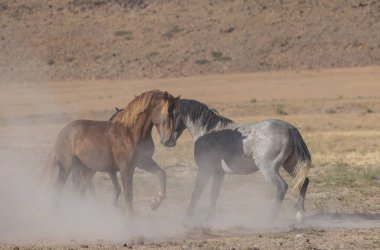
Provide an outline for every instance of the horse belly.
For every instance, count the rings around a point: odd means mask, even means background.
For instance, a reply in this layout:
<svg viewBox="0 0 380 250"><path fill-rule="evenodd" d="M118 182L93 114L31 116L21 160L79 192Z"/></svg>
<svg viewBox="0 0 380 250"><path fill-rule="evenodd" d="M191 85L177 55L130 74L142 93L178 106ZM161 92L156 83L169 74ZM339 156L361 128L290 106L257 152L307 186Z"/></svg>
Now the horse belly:
<svg viewBox="0 0 380 250"><path fill-rule="evenodd" d="M258 169L253 160L249 160L251 159L244 157L246 156L240 156L242 157L237 157L231 160L227 160L223 159L221 160L221 164L224 171L228 174L235 175L240 175L249 174L257 171Z"/></svg>
<svg viewBox="0 0 380 250"><path fill-rule="evenodd" d="M111 148L107 144L83 142L78 147L76 150L76 155L79 159L83 165L93 170L100 171L105 171L110 168L113 164L113 160Z"/></svg>
<svg viewBox="0 0 380 250"><path fill-rule="evenodd" d="M83 164L87 167L93 170L98 171L108 171L111 167L113 165L111 160L109 156L104 154L95 154L97 155L85 156L82 155L78 157Z"/></svg>

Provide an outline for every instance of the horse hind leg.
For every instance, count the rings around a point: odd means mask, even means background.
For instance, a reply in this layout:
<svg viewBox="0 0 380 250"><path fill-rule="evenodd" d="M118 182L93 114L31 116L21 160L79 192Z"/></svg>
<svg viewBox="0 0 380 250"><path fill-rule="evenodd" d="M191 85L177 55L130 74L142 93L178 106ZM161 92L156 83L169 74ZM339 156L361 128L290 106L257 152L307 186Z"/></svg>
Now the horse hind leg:
<svg viewBox="0 0 380 250"><path fill-rule="evenodd" d="M276 187L276 196L270 217L275 220L278 217L279 211L285 195L288 189L288 185L279 174L279 168L282 164L283 163L279 160L277 159L272 162L268 162L268 163L261 165L265 167L259 167L264 176L265 179ZM282 159L282 156L278 158Z"/></svg>
<svg viewBox="0 0 380 250"><path fill-rule="evenodd" d="M302 186L300 190L299 197L297 202L296 207L298 211L296 216L297 220L299 223L303 221L303 215L305 211L304 204L306 194L309 182L309 179L306 177Z"/></svg>
<svg viewBox="0 0 380 250"><path fill-rule="evenodd" d="M93 198L96 203L98 203L98 200L97 200L95 188L93 183L92 180L96 172L96 171L86 167L84 164L80 165L80 177L81 181L80 190L82 196L84 196L87 192L91 198Z"/></svg>
<svg viewBox="0 0 380 250"><path fill-rule="evenodd" d="M72 162L71 171L73 187L73 191L76 196L79 196L76 198L84 199L87 192L92 192L91 188L92 184L92 178L95 172L94 172L89 169L81 162L79 158L75 157L74 157Z"/></svg>
<svg viewBox="0 0 380 250"><path fill-rule="evenodd" d="M113 184L114 192L114 199L113 204L116 208L118 205L118 203L121 192L121 187L117 178L117 174L116 171L111 171L110 170L109 175Z"/></svg>

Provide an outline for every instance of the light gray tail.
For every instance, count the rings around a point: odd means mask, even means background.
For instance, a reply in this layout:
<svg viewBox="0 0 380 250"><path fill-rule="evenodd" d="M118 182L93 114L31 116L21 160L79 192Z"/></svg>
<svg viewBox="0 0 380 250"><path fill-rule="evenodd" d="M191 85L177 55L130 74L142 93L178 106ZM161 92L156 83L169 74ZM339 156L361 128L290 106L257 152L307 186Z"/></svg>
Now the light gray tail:
<svg viewBox="0 0 380 250"><path fill-rule="evenodd" d="M310 153L302 137L297 128L293 127L290 131L290 133L293 139L294 149L295 154L296 152L296 165L293 170L293 175L294 179L292 185L292 191L294 194L298 194L300 189L302 186L308 174L309 169L311 166L312 158Z"/></svg>

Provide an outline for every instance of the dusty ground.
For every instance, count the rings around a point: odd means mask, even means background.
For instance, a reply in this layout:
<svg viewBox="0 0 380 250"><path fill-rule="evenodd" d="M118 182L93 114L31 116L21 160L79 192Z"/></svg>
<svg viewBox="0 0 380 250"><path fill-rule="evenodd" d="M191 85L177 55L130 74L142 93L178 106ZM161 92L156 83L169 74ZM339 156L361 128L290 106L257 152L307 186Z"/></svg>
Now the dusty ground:
<svg viewBox="0 0 380 250"><path fill-rule="evenodd" d="M125 0L2 0L0 6L0 248L21 248L68 249L101 248L238 249L380 249L380 82L380 68L370 65L380 65L380 2L368 0L354 1L261 1L225 0L221 1ZM307 216L303 225L295 224L293 206L295 198L287 194L278 222L268 222L266 215L274 190L263 179L260 173L247 176L227 176L223 185L216 221L211 225L202 224L208 202L208 189L203 196L195 219L197 226L190 228L182 226L182 218L189 201L197 169L193 160L193 141L187 132L181 137L176 148L166 149L157 144L155 159L168 172L168 198L157 213L149 210L150 201L158 192L158 183L156 177L138 170L135 176L135 205L139 212L137 221L129 221L124 214L124 202L119 210L109 209L112 198L111 183L106 175L100 173L94 178L100 203L96 205L89 201L74 203L70 200L71 185L67 184L62 212L54 214L38 196L37 186L42 167L57 133L67 121L80 118L105 120L112 114L114 106L123 107L137 94L152 88L165 89L184 98L193 98L207 103L222 114L242 123L253 122L268 118L278 118L288 121L299 128L313 156L314 166L310 173L311 182L306 202ZM275 71L286 69L291 71L240 74L243 72ZM341 69L307 70L336 67ZM167 78L189 76L185 78Z"/></svg>
<svg viewBox="0 0 380 250"><path fill-rule="evenodd" d="M155 80L115 81L86 81L52 82L44 84L0 84L0 162L2 174L0 194L3 204L0 209L0 248L119 248L130 247L141 249L154 248L185 249L360 249L374 249L380 247L380 153L379 149L380 143L380 67L365 68L267 73L219 75ZM261 199L268 200L273 196L273 188L264 182L260 173L247 176L226 176L218 208L218 220L212 227L202 226L190 229L182 227L180 219L186 209L194 182L196 170L192 153L192 141L188 133L184 134L178 142L177 147L169 150L157 145L155 159L168 172L168 198L157 213L149 211L149 200L156 195L158 188L156 178L141 171L136 171L135 192L135 203L143 220L154 220L148 235L126 236L112 240L105 230L90 239L73 234L63 238L36 234L31 240L27 227L32 225L33 231L40 232L41 228L34 228L28 213L16 214L17 208L9 206L15 198L9 197L10 190L3 184L15 177L8 175L17 169L32 176L39 175L44 161L58 131L68 121L79 118L106 119L112 114L114 106L124 107L137 93L154 88L167 90L184 98L193 98L206 102L222 114L242 123L258 121L267 118L279 118L290 122L299 128L313 156L314 166L310 174L311 182L306 202L307 218L304 225L295 225L293 205L294 199L289 193L286 197L280 222L275 224L269 223L261 218L267 208ZM111 183L106 175L98 174L95 181L99 198L102 204L109 204L112 198ZM208 204L208 190L202 199L197 217L200 221ZM59 232L60 224L46 230ZM124 217L120 221L128 220ZM38 217L38 213L32 215Z"/></svg>

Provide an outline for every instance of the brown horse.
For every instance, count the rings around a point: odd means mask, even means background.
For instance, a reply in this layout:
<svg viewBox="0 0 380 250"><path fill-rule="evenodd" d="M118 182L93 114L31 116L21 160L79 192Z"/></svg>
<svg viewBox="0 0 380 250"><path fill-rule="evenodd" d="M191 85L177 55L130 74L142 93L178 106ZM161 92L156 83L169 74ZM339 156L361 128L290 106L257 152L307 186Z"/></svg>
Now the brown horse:
<svg viewBox="0 0 380 250"><path fill-rule="evenodd" d="M155 150L155 146L153 140L150 130L145 137L141 138L140 142L136 149L133 163L139 168L156 175L159 177L160 185L160 191L158 197L153 199L151 206L151 210L157 210L163 201L166 197L166 182L167 176L165 171L154 161L153 156ZM95 199L96 197L93 185L91 178L87 177L88 173L84 169L74 168L72 175L74 185L78 190L83 195L85 191L89 191ZM113 204L118 207L118 202L121 191L121 187L118 180L116 171L109 171L108 173L112 182L114 190L114 197ZM116 115L124 110L119 108L115 107L115 112L109 119L109 121L114 121Z"/></svg>
<svg viewBox="0 0 380 250"><path fill-rule="evenodd" d="M173 134L174 130L174 121L177 110L177 102L179 97L175 98L166 92L155 90L143 93L132 100L122 112L118 112L111 121L102 121L78 120L71 122L62 129L58 135L54 148L51 154L51 160L46 169L48 173L59 167L58 177L55 183L55 189L57 198L61 195L63 187L71 170L78 169L83 175L90 191L94 191L91 179L97 171L108 172L116 177L116 171L120 171L123 188L128 209L130 215L134 214L133 199L133 176L136 164L136 150L142 146L141 141L148 136L151 136L151 131L154 125L156 127L160 136L162 144L168 147L176 146ZM75 181L75 176L80 176L73 173L74 183L79 184L79 181Z"/></svg>

